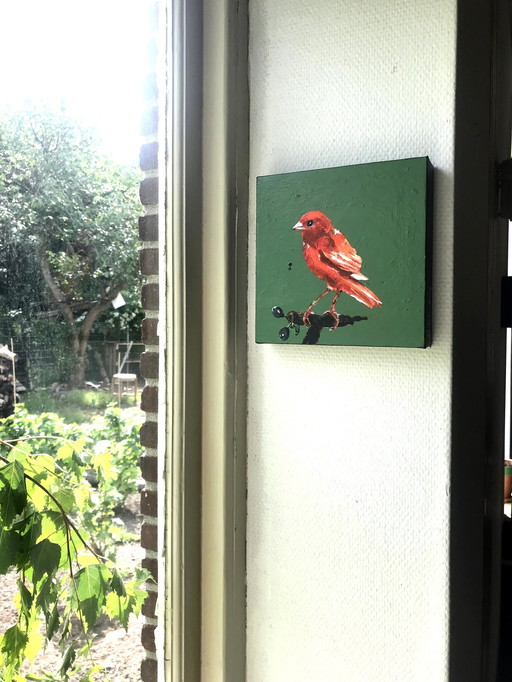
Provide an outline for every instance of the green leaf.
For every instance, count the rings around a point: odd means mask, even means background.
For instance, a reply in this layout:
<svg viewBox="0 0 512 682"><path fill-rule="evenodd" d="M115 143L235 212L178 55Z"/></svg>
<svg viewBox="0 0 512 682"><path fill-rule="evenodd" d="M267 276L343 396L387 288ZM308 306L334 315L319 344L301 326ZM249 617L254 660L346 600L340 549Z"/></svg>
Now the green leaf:
<svg viewBox="0 0 512 682"><path fill-rule="evenodd" d="M100 614L105 601L105 595L108 589L112 575L109 569L103 564L92 564L81 569L74 577L76 592L74 596L74 607L77 612L81 612L85 620L88 630L93 626Z"/></svg>
<svg viewBox="0 0 512 682"><path fill-rule="evenodd" d="M20 536L25 537L33 537L35 532L40 532L41 526L41 515L37 512L33 512L18 521L12 525L12 529L16 531Z"/></svg>
<svg viewBox="0 0 512 682"><path fill-rule="evenodd" d="M28 440L21 440L10 450L8 458L11 461L19 461L23 464L27 459L27 455L30 455L32 452L32 448Z"/></svg>
<svg viewBox="0 0 512 682"><path fill-rule="evenodd" d="M108 480L117 478L117 473L113 468L112 453L108 450L103 450L104 447L109 445L111 441L101 441L95 445L99 450L98 454L95 454L92 460L95 468L99 468L104 479Z"/></svg>
<svg viewBox="0 0 512 682"><path fill-rule="evenodd" d="M29 659L32 663L39 652L43 644L43 638L41 633L35 630L31 630L28 634L28 640L27 645L24 652L25 656Z"/></svg>
<svg viewBox="0 0 512 682"><path fill-rule="evenodd" d="M120 596L114 592L110 592L106 597L105 610L108 616L112 619L117 619L127 631L129 623L129 617L131 613L133 613L135 603L135 599L133 597L125 596Z"/></svg>
<svg viewBox="0 0 512 682"><path fill-rule="evenodd" d="M69 459L73 456L74 452L74 448L70 442L66 442L58 448L56 455L56 459L61 461Z"/></svg>
<svg viewBox="0 0 512 682"><path fill-rule="evenodd" d="M11 530L0 529L0 574L5 574L11 566L15 565L15 556L19 553L21 545L22 544L19 536L15 531Z"/></svg>
<svg viewBox="0 0 512 682"><path fill-rule="evenodd" d="M73 664L76 657L76 651L72 643L64 652L61 666L59 672L64 676Z"/></svg>
<svg viewBox="0 0 512 682"><path fill-rule="evenodd" d="M19 628L18 624L8 629L7 629L2 637L0 649L4 655L4 658L8 666L18 667L20 665L23 658L25 648L28 642L28 634Z"/></svg>
<svg viewBox="0 0 512 682"><path fill-rule="evenodd" d="M42 610L47 622L51 616L53 606L57 601L57 588L53 578L49 577L44 582L40 584L36 599L36 606Z"/></svg>
<svg viewBox="0 0 512 682"><path fill-rule="evenodd" d="M53 494L55 498L60 504L65 512L69 512L75 505L76 503L74 495L71 490L64 489L60 489L54 492Z"/></svg>
<svg viewBox="0 0 512 682"><path fill-rule="evenodd" d="M59 639L59 645L62 649L71 632L71 623L70 614L68 610L64 615L60 634Z"/></svg>
<svg viewBox="0 0 512 682"><path fill-rule="evenodd" d="M55 473L55 460L50 454L39 454L29 457L27 457L24 463L25 471L34 478L39 481L46 479L49 475Z"/></svg>
<svg viewBox="0 0 512 682"><path fill-rule="evenodd" d="M29 552L36 543L41 534L41 517L38 512L34 512L12 525L12 530L17 532L20 538L19 549L19 553L17 557L17 566L20 568L25 567L29 558Z"/></svg>
<svg viewBox="0 0 512 682"><path fill-rule="evenodd" d="M0 480L6 485L13 489L13 490L24 489L24 470L22 464L17 461L13 462L0 468Z"/></svg>
<svg viewBox="0 0 512 682"><path fill-rule="evenodd" d="M18 579L17 584L19 591L19 597L21 606L21 610L28 622L33 601L33 596L26 586L22 581Z"/></svg>
<svg viewBox="0 0 512 682"><path fill-rule="evenodd" d="M75 451L72 457L69 462L70 469L76 476L78 478L82 476L82 471L85 464L83 459L78 452Z"/></svg>
<svg viewBox="0 0 512 682"><path fill-rule="evenodd" d="M35 483L27 479L26 483L27 495L36 510L40 511L44 510L48 503L49 497L48 492L47 492Z"/></svg>
<svg viewBox="0 0 512 682"><path fill-rule="evenodd" d="M80 677L79 682L94 682L96 675L105 669L101 666L96 664L90 667L84 675Z"/></svg>
<svg viewBox="0 0 512 682"><path fill-rule="evenodd" d="M33 576L32 580L34 584L38 584L45 575L50 576L54 574L59 567L61 555L61 547L46 539L34 545L30 553L33 569Z"/></svg>
<svg viewBox="0 0 512 682"><path fill-rule="evenodd" d="M147 595L147 591L139 588L139 580L129 581L125 586L126 596L121 596L114 592L110 592L106 598L105 611L111 618L119 620L125 629L128 630L129 619L130 613L138 614Z"/></svg>
<svg viewBox="0 0 512 682"><path fill-rule="evenodd" d="M5 466L0 470L0 511L2 520L4 526L9 525L21 512L26 505L27 499L25 486L24 471L22 465L17 461Z"/></svg>
<svg viewBox="0 0 512 682"><path fill-rule="evenodd" d="M126 590L123 581L122 577L118 569L115 566L112 571L111 589L119 596L126 596Z"/></svg>
<svg viewBox="0 0 512 682"><path fill-rule="evenodd" d="M56 603L54 605L49 618L46 619L46 636L48 640L51 640L53 636L58 629L60 621L58 610Z"/></svg>
<svg viewBox="0 0 512 682"><path fill-rule="evenodd" d="M91 499L91 485L87 482L82 482L75 486L74 489L75 502L78 510L82 512L89 507L94 506Z"/></svg>
<svg viewBox="0 0 512 682"><path fill-rule="evenodd" d="M45 510L41 515L41 531L40 536L41 540L48 539L62 547L66 544L66 527L61 513L50 510Z"/></svg>

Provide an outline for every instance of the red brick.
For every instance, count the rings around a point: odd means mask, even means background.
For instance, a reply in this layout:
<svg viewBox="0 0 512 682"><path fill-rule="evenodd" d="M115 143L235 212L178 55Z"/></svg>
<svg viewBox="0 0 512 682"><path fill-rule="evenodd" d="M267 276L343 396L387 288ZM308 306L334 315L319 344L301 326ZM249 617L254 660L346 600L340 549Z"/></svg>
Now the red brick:
<svg viewBox="0 0 512 682"><path fill-rule="evenodd" d="M139 229L139 237L141 241L158 241L158 215L148 215L139 217L138 221Z"/></svg>
<svg viewBox="0 0 512 682"><path fill-rule="evenodd" d="M150 178L146 178L141 181L139 191L139 195L141 203L145 206L149 205L153 205L158 203L158 177L152 177Z"/></svg>
<svg viewBox="0 0 512 682"><path fill-rule="evenodd" d="M157 551L157 527L153 524L143 523L141 527L141 546L145 549L155 551Z"/></svg>
<svg viewBox="0 0 512 682"><path fill-rule="evenodd" d="M146 421L142 424L140 428L139 433L140 442L143 447L152 448L157 448L158 444L158 428L155 422Z"/></svg>
<svg viewBox="0 0 512 682"><path fill-rule="evenodd" d="M158 249L154 248L142 248L139 253L140 271L142 275L157 275L159 270L159 254Z"/></svg>
<svg viewBox="0 0 512 682"><path fill-rule="evenodd" d="M146 144L141 147L139 157L141 171L145 171L154 170L158 169L158 142L152 142Z"/></svg>
<svg viewBox="0 0 512 682"><path fill-rule="evenodd" d="M147 379L158 379L159 375L159 354L155 352L149 351L144 351L140 357L140 370L141 376Z"/></svg>
<svg viewBox="0 0 512 682"><path fill-rule="evenodd" d="M154 283L149 284L144 284L141 288L141 297L142 307L146 310L159 310L159 291L158 284Z"/></svg>
<svg viewBox="0 0 512 682"><path fill-rule="evenodd" d="M141 410L145 412L152 412L156 413L158 410L158 388L151 386L145 386L142 392L141 403Z"/></svg>
<svg viewBox="0 0 512 682"><path fill-rule="evenodd" d="M156 491L142 490L140 496L140 514L147 516L157 517L158 513L158 499Z"/></svg>
<svg viewBox="0 0 512 682"><path fill-rule="evenodd" d="M158 579L158 563L157 559L151 558L144 558L141 562L141 567L149 571L154 579L156 583Z"/></svg>
<svg viewBox="0 0 512 682"><path fill-rule="evenodd" d="M156 652L155 635L155 625L143 624L141 632L141 641L144 648L148 651Z"/></svg>
<svg viewBox="0 0 512 682"><path fill-rule="evenodd" d="M142 322L141 337L141 341L146 345L157 345L159 341L158 332L158 318L145 318Z"/></svg>
<svg viewBox="0 0 512 682"><path fill-rule="evenodd" d="M141 678L141 682L158 682L157 678L158 672L157 661L152 659L146 659L142 661L140 670Z"/></svg>
<svg viewBox="0 0 512 682"><path fill-rule="evenodd" d="M148 591L148 595L144 602L143 607L142 605L141 611L142 615L149 618L154 618L156 615L157 593L153 591Z"/></svg>
<svg viewBox="0 0 512 682"><path fill-rule="evenodd" d="M145 481L152 482L158 482L158 458L155 456L145 455L140 458L140 462L141 474Z"/></svg>

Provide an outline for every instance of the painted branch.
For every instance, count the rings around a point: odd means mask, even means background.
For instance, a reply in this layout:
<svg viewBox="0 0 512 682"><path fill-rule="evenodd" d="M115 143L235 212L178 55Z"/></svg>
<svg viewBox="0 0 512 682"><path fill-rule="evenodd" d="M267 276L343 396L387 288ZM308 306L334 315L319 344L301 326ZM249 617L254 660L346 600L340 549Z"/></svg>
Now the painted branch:
<svg viewBox="0 0 512 682"><path fill-rule="evenodd" d="M319 339L322 328L331 328L335 323L333 316L328 312L321 315L311 314L309 318L310 325L302 344L307 345L313 345L317 343ZM338 328L350 325L360 321L369 319L363 316L355 316L353 317L341 314L339 316ZM304 325L303 317L304 313L294 311L290 311L285 316L289 323L299 326Z"/></svg>

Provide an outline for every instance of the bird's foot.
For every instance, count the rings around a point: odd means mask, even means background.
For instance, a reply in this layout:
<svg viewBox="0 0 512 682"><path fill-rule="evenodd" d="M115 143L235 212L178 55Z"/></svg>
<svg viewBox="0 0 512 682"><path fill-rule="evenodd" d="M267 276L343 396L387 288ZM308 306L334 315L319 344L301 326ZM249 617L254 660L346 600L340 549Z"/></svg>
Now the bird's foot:
<svg viewBox="0 0 512 682"><path fill-rule="evenodd" d="M338 313L334 310L333 309L329 309L323 314L330 314L334 320L335 321L333 326L331 327L330 327L329 331L332 331L339 327L339 317Z"/></svg>
<svg viewBox="0 0 512 682"><path fill-rule="evenodd" d="M310 319L311 311L309 308L303 315L303 322L306 326L310 327L311 325Z"/></svg>

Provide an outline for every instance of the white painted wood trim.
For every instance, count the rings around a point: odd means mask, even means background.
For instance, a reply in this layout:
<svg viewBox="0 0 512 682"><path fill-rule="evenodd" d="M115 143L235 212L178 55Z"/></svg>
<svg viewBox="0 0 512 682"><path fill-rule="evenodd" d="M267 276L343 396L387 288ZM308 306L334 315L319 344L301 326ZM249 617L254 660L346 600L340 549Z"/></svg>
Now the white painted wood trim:
<svg viewBox="0 0 512 682"><path fill-rule="evenodd" d="M202 611L202 680L210 682L242 682L245 677L245 578L246 454L245 441L246 419L246 262L248 134L247 43L247 17L245 4L224 0L211 0L204 7L203 174L203 402Z"/></svg>
<svg viewBox="0 0 512 682"><path fill-rule="evenodd" d="M162 377L166 383L165 430L166 449L165 484L165 634L163 679L176 682L241 682L245 677L245 562L246 294L247 171L248 125L247 88L247 20L245 3L217 0L204 4L195 0L169 0L167 7L167 55L165 185L165 285L161 293L165 302L166 357Z"/></svg>
<svg viewBox="0 0 512 682"><path fill-rule="evenodd" d="M200 68L202 48L200 3L193 0L173 0L166 4L167 65L166 108L163 119L165 132L165 285L164 294L166 344L164 366L166 386L165 433L166 444L165 475L165 614L164 679L173 682L198 682L200 666L200 467L200 367L201 327L200 316L193 306L193 300L200 295L201 273L201 260L194 250L194 239L200 244L200 214L201 192L200 167L200 121L201 97Z"/></svg>

